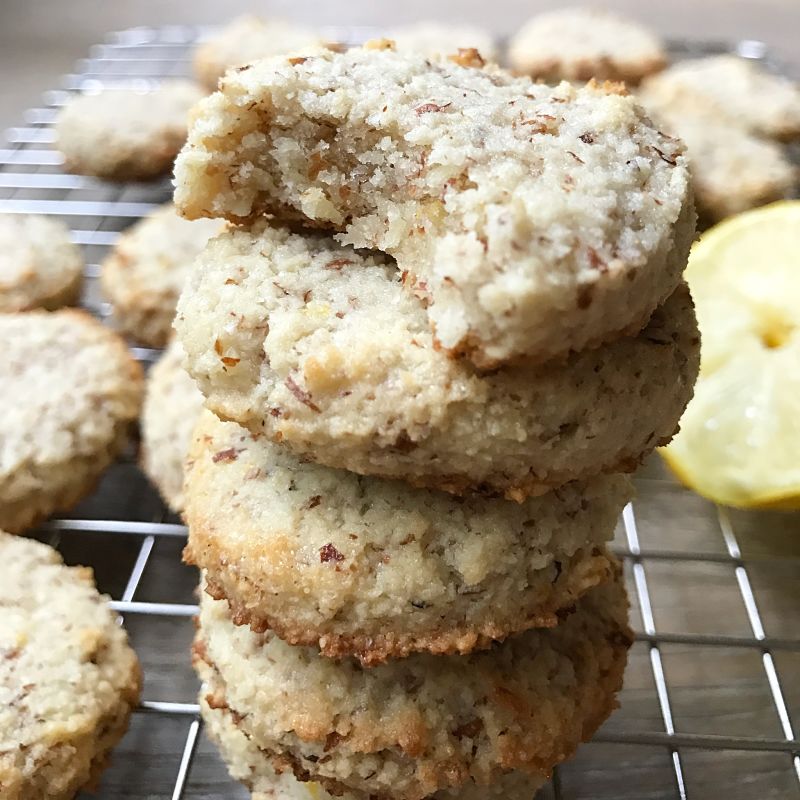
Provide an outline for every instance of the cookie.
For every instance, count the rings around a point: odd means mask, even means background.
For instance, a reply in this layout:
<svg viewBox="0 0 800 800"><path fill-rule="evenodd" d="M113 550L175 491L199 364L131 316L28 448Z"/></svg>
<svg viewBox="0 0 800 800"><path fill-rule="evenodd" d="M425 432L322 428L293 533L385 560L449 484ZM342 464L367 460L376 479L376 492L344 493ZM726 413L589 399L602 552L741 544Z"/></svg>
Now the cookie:
<svg viewBox="0 0 800 800"><path fill-rule="evenodd" d="M526 356L539 362L638 330L679 284L693 234L694 216L683 145L657 132L634 99L609 87L540 86L491 66L480 68L398 52L381 42L341 53L322 51L307 55L265 60L227 75L219 91L200 104L188 143L176 162L176 205L187 218L222 216L241 223L265 212L339 232L341 242L389 253L428 302L427 312L440 345L452 354L464 352L482 369Z"/></svg>
<svg viewBox="0 0 800 800"><path fill-rule="evenodd" d="M643 78L664 68L668 62L663 42L651 31L634 21L603 10L587 8L567 8L540 14L532 18L513 35L509 43L508 54L509 63L514 70L544 81L556 82L560 80L583 81L591 79L621 81L634 85L640 82Z"/></svg>
<svg viewBox="0 0 800 800"><path fill-rule="evenodd" d="M493 641L533 627L556 625L560 611L571 607L582 594L610 578L613 569L604 545L612 538L616 522L631 493L627 478L606 475L571 484L523 503L473 496L457 499L445 493L415 489L402 482L370 478L301 461L286 450L206 411L196 430L188 463L185 516L190 532L184 558L205 571L209 590L217 599L227 599L237 623L248 623L256 631L272 629L288 643L316 646L328 657L356 656L366 667L417 651L465 653L491 646Z"/></svg>
<svg viewBox="0 0 800 800"><path fill-rule="evenodd" d="M217 221L208 220L188 221L179 216L171 204L166 204L135 224L122 235L102 265L101 280L103 292L112 305L115 323L123 331L137 340L152 347L164 347L172 333L172 323L178 298L195 257L203 248L208 238L219 232L223 226Z"/></svg>
<svg viewBox="0 0 800 800"><path fill-rule="evenodd" d="M277 772L272 758L258 748L240 728L240 719L227 708L222 690L213 670L202 659L196 658L194 664L202 683L199 702L206 733L216 745L233 778L240 781L251 790L253 800L334 800L334 796L329 793L318 783L305 783L296 779L289 769ZM437 800L531 800L545 780L517 772L509 772L501 775L489 786L479 786L472 781L454 790L443 790L432 796ZM339 796L344 800L365 800L365 795L348 791Z"/></svg>
<svg viewBox="0 0 800 800"><path fill-rule="evenodd" d="M479 27L459 24L452 25L434 21L425 21L392 29L386 35L393 41L399 51L413 51L427 56L446 55L454 55L461 51L469 52L476 49L481 58L487 61L496 61L498 57L498 50L495 38L491 33Z"/></svg>
<svg viewBox="0 0 800 800"><path fill-rule="evenodd" d="M130 89L107 89L96 94L85 94L74 97L61 111L55 126L58 148L62 154L66 171L119 181L152 179L170 172L176 155L186 139L188 112L204 94L195 84L181 80L170 80L149 91Z"/></svg>
<svg viewBox="0 0 800 800"><path fill-rule="evenodd" d="M308 47L322 44L322 37L312 29L278 19L264 20L252 15L244 15L233 20L196 48L193 61L195 75L200 83L213 92L219 80L229 68L239 66L261 58L283 54Z"/></svg>
<svg viewBox="0 0 800 800"><path fill-rule="evenodd" d="M648 93L666 95L666 102L671 97L679 102L690 103L716 117L726 117L725 125L738 126L757 135L784 140L800 137L800 86L789 78L772 73L759 63L732 55L721 55L712 57L680 61L647 82Z"/></svg>
<svg viewBox="0 0 800 800"><path fill-rule="evenodd" d="M640 333L547 365L516 365L483 375L462 359L452 359L436 346L422 301L403 282L403 273L381 256L359 253L323 235L298 235L260 220L249 229L233 229L212 241L199 256L179 304L175 325L187 355L187 366L214 412L282 443L307 459L360 473L401 478L418 485L460 493L477 489L519 499L598 472L632 470L647 451L670 438L689 399L698 368L698 333L688 290L680 288ZM603 303L588 295L586 301L590 306Z"/></svg>
<svg viewBox="0 0 800 800"><path fill-rule="evenodd" d="M189 448L194 427L203 407L203 398L193 380L183 368L183 352L178 341L173 340L163 355L149 373L142 413L142 468L172 510L176 513L183 511L184 499L183 492L184 464Z"/></svg>
<svg viewBox="0 0 800 800"><path fill-rule="evenodd" d="M83 788L89 788L97 781L114 747L126 731L131 710L138 704L141 682L139 664L116 615L95 588L91 569L65 566L57 552L41 543L0 532L0 749L0 792L3 798L70 800Z"/></svg>
<svg viewBox="0 0 800 800"><path fill-rule="evenodd" d="M0 368L0 528L16 533L32 526L56 511L66 511L91 491L104 469L111 463L127 442L130 426L138 418L143 384L142 370L119 337L85 312L72 310L49 312L38 311L0 315L0 340L5 346Z"/></svg>
<svg viewBox="0 0 800 800"><path fill-rule="evenodd" d="M644 83L641 93L642 101L664 128L680 136L687 144L698 210L704 219L712 221L789 196L798 181L798 170L778 144L752 134L720 113L704 98L684 91L672 82L661 81L660 76Z"/></svg>
<svg viewBox="0 0 800 800"><path fill-rule="evenodd" d="M52 310L76 302L80 293L84 262L79 247L72 242L69 229L62 223L49 216L0 214L0 312L4 313L31 310L40 307Z"/></svg>
<svg viewBox="0 0 800 800"><path fill-rule="evenodd" d="M612 582L587 594L557 628L533 630L511 638L491 650L464 656L415 655L365 670L355 662L326 659L312 649L290 646L272 634L257 634L231 622L226 604L203 596L194 656L213 670L210 705L227 706L251 741L302 780L317 780L330 792L350 791L376 798L417 800L444 789L455 789L472 781L484 787L510 771L520 771L535 779L548 777L554 765L570 756L581 741L589 738L614 708L632 638L627 623L627 600L621 583Z"/></svg>

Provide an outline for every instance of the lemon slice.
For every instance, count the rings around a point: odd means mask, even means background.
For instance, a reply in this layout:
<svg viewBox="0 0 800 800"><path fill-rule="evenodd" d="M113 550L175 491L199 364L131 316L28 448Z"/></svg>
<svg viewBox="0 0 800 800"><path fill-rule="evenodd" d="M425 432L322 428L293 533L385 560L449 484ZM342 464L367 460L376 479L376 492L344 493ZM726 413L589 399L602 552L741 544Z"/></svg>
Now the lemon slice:
<svg viewBox="0 0 800 800"><path fill-rule="evenodd" d="M670 445L660 451L681 482L715 502L740 507L800 508L800 201L786 201L736 216L710 229L692 249L686 275L695 300L702 341L700 376L692 399L681 421L681 430Z"/></svg>

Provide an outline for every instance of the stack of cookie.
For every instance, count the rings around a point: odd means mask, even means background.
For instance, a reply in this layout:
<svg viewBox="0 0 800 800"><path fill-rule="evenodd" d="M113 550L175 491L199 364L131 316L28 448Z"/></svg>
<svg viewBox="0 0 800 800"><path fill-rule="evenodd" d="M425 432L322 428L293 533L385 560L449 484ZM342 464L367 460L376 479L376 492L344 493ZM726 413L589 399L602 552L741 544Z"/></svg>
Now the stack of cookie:
<svg viewBox="0 0 800 800"><path fill-rule="evenodd" d="M427 796L529 798L550 773L614 708L631 637L618 566L605 547L630 490L625 476L656 445L669 440L692 390L698 364L698 336L690 297L681 279L696 221L681 144L658 132L631 97L612 86L548 87L485 65L474 50L443 61L400 52L384 41L343 53L316 51L262 61L228 73L218 92L201 103L176 169L176 206L188 218L225 218L235 225L206 245L181 296L175 324L191 371L208 406L195 430L183 500L190 531L186 557L201 568L204 589L195 652L204 717L230 768L257 796L308 797L304 782L316 782L312 793L419 800Z"/></svg>

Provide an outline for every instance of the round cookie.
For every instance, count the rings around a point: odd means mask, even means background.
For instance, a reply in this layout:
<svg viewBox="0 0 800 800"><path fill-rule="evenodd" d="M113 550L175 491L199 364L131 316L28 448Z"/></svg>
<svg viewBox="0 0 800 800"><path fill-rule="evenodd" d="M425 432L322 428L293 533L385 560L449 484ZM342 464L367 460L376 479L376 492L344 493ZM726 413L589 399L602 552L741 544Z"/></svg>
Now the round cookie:
<svg viewBox="0 0 800 800"><path fill-rule="evenodd" d="M321 36L311 29L278 19L263 20L253 15L243 15L233 20L196 48L193 61L195 74L199 82L211 91L215 91L219 80L229 68L242 65L261 58L288 53L299 49L322 44Z"/></svg>
<svg viewBox="0 0 800 800"><path fill-rule="evenodd" d="M272 757L260 750L239 727L239 720L227 707L222 688L213 670L200 658L193 658L194 665L202 682L199 702L206 733L218 747L232 777L240 781L250 789L252 800L334 800L334 796L329 793L318 783L305 783L297 780L289 768L277 773ZM454 790L443 790L432 795L435 800L531 800L545 780L516 772L509 772L499 776L488 786L478 786L472 781ZM339 795L344 800L365 800L364 794L347 791Z"/></svg>
<svg viewBox="0 0 800 800"><path fill-rule="evenodd" d="M640 99L665 129L678 135L685 141L691 155L690 164L698 210L705 220L715 220L789 196L798 181L798 170L778 144L753 134L721 112L710 99L685 88L670 80L662 80L660 75L646 81L641 87Z"/></svg>
<svg viewBox="0 0 800 800"><path fill-rule="evenodd" d="M121 338L84 312L73 310L0 315L0 339L4 344L4 356L0 365L0 507L0 528L16 533L34 525L56 511L66 511L91 490L103 471L125 445L131 424L138 418L143 386L142 368L132 357Z"/></svg>
<svg viewBox="0 0 800 800"><path fill-rule="evenodd" d="M621 81L636 85L645 77L663 69L667 63L667 55L662 41L652 32L634 21L603 10L587 8L567 8L540 14L530 19L510 40L508 51L509 63L514 70L544 81L556 82L560 80L583 81L591 79Z"/></svg>
<svg viewBox="0 0 800 800"><path fill-rule="evenodd" d="M470 781L487 786L506 772L517 770L535 778L548 777L554 765L570 756L581 741L589 738L616 705L615 693L619 690L632 635L627 624L627 599L621 583L615 581L587 594L556 628L535 630L510 638L492 650L465 656L418 654L367 670L350 660L338 662L320 656L315 650L291 646L271 634L257 634L230 621L227 604L203 596L194 656L214 670L217 690L211 705L225 703L253 743L302 780L316 780L334 794L348 790L379 798L418 800L443 789L455 789Z"/></svg>
<svg viewBox="0 0 800 800"><path fill-rule="evenodd" d="M477 50L482 58L487 61L496 61L498 56L496 40L489 32L479 27L459 24L453 25L432 21L425 21L392 29L387 35L392 40L399 51L411 51L428 56L455 54L459 51Z"/></svg>
<svg viewBox="0 0 800 800"><path fill-rule="evenodd" d="M183 483L184 477L184 462L188 453L193 430L203 407L203 398L193 380L183 368L183 352L178 341L173 340L163 355L149 373L142 412L142 467L171 509L176 513L181 513L184 505Z"/></svg>
<svg viewBox="0 0 800 800"><path fill-rule="evenodd" d="M63 156L65 171L120 181L152 179L168 173L187 135L188 112L204 94L195 84L181 80L168 80L148 92L131 89L107 89L97 94L77 95L61 110L55 126L57 145Z"/></svg>
<svg viewBox="0 0 800 800"><path fill-rule="evenodd" d="M115 322L125 332L144 344L158 348L165 346L171 336L176 304L194 259L203 248L208 238L220 232L223 226L219 222L210 220L188 221L179 216L171 204L166 204L136 223L124 232L102 265L101 280L104 295L112 303Z"/></svg>
<svg viewBox="0 0 800 800"><path fill-rule="evenodd" d="M610 87L547 87L489 65L482 68L395 51L388 42L342 52L321 51L302 57L268 59L227 75L218 91L200 104L187 144L176 162L176 205L186 217L221 216L240 223L265 213L340 232L341 242L390 254L428 302L427 312L441 346L452 353L465 352L481 369L526 356L539 362L640 330L656 307L678 286L693 235L695 219L683 145L657 131L633 98Z"/></svg>
<svg viewBox="0 0 800 800"><path fill-rule="evenodd" d="M336 244L329 236L295 234L259 221L249 230L233 228L211 242L197 260L179 303L175 326L187 354L187 366L214 412L282 443L309 460L361 473L401 478L415 484L460 493L476 489L518 498L603 471L631 471L645 454L672 436L691 393L698 368L699 340L689 292L681 287L653 317L642 333L547 364L510 366L488 374L477 373L465 359L452 359L434 344L423 302L409 290L408 278L379 255L366 255Z"/></svg>
<svg viewBox="0 0 800 800"><path fill-rule="evenodd" d="M184 558L204 570L209 592L218 599L227 599L236 622L260 631L271 629L289 643L315 646L327 657L355 656L367 667L420 650L436 653L469 652L533 627L557 625L560 614L587 591L609 579L613 569L605 547L631 491L628 479L614 474L576 482L523 503L475 496L456 498L441 492L415 489L402 482L370 478L301 461L281 447L205 411L198 425L187 464L185 516L190 532Z"/></svg>
<svg viewBox="0 0 800 800"><path fill-rule="evenodd" d="M646 91L652 96L663 96L666 102L692 103L723 124L742 128L754 134L789 141L800 136L800 85L784 76L771 73L760 63L732 55L721 55L712 57L684 60L646 81Z"/></svg>
<svg viewBox="0 0 800 800"><path fill-rule="evenodd" d="M71 241L69 229L61 222L48 216L9 214L0 214L0 313L24 311L40 307L51 310L76 302L80 293L84 263L80 248Z"/></svg>
<svg viewBox="0 0 800 800"><path fill-rule="evenodd" d="M57 552L42 543L0 532L0 753L0 786L3 798L70 800L83 788L89 788L97 780L115 746L127 728L129 716L138 701L141 683L139 664L116 614L108 606L107 599L97 593L90 568L65 566Z"/></svg>

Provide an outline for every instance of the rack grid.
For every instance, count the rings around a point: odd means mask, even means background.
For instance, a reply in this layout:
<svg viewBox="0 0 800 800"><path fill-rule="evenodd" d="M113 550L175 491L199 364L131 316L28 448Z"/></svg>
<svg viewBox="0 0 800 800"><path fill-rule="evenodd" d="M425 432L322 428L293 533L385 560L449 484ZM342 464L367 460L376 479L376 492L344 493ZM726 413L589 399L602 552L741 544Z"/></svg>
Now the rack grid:
<svg viewBox="0 0 800 800"><path fill-rule="evenodd" d="M551 800L696 798L733 800L800 797L800 592L800 520L797 515L740 512L716 507L676 485L655 458L636 476L638 498L625 509L614 545L625 566L637 639L632 651L621 708L574 760L560 767L540 796ZM204 737L194 697L197 686L187 661L195 604L196 576L178 560L187 529L169 513L137 468L133 451L109 470L97 492L68 517L49 521L35 535L59 549L69 563L87 563L95 568L99 587L113 597L145 666L145 698L99 789L100 798L193 798L246 797L245 791L232 782ZM52 214L65 219L87 259L84 306L108 322L110 310L99 295L97 281L103 256L124 228L171 197L169 180L146 184L114 184L61 172L52 124L71 93L130 85L145 87L168 77L190 76L192 46L207 33L199 27L135 28L113 34L36 106L25 114L23 126L7 130L7 148L0 150L0 212ZM733 51L746 58L769 59L763 43L745 40L734 46L717 43L672 43L675 57ZM377 32L350 29L327 32L333 40L358 41ZM147 365L158 357L158 351L132 346L135 356Z"/></svg>

